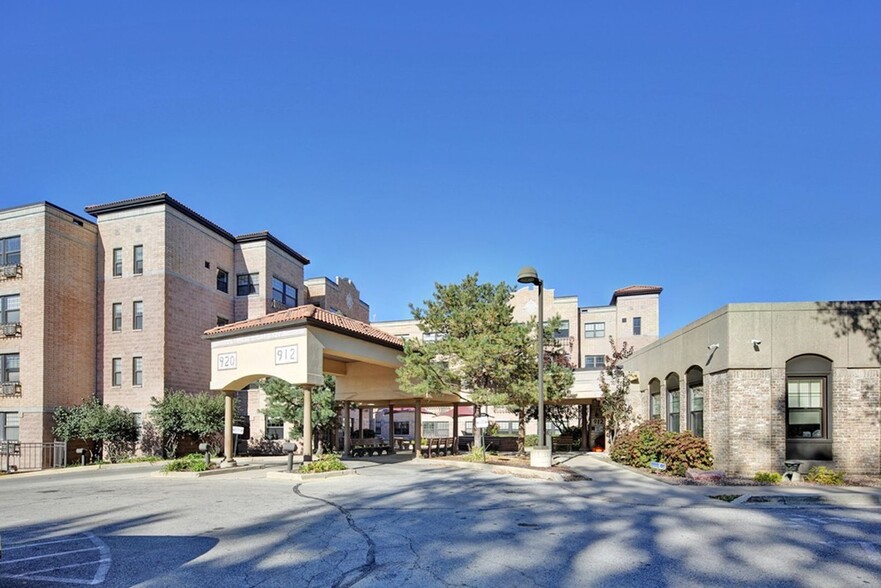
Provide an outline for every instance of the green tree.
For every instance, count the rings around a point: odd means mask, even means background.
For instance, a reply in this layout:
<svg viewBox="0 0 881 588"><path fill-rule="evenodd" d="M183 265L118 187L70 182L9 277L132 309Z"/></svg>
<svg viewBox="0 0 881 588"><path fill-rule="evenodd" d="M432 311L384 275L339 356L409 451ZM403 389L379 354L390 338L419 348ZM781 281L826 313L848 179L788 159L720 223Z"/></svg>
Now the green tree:
<svg viewBox="0 0 881 588"><path fill-rule="evenodd" d="M110 461L115 461L132 453L138 440L139 430L135 415L127 409L117 406L109 407L102 404L95 398L88 400L84 400L78 405L71 407L58 407L54 413L55 424L53 431L57 438L67 441L78 439L95 443L97 455Z"/></svg>
<svg viewBox="0 0 881 588"><path fill-rule="evenodd" d="M195 437L204 442L218 443L218 438L224 429L225 416L224 397L220 394L203 392L198 394L191 394L181 390L174 391L168 390L162 399L151 398L152 409L150 413L151 420L162 436L165 453L170 456L176 455L178 445L183 438L189 436Z"/></svg>
<svg viewBox="0 0 881 588"><path fill-rule="evenodd" d="M628 428L632 420L632 408L627 401L632 379L632 374L625 371L621 363L633 355L633 347L624 342L619 349L613 337L608 338L612 349L612 354L605 356L605 366L600 374L600 388L602 392L600 403L609 444L608 450L611 450L619 433Z"/></svg>
<svg viewBox="0 0 881 588"><path fill-rule="evenodd" d="M522 449L525 439L525 415L527 407L537 402L537 369L535 335L535 324L514 324L510 301L512 288L503 282L498 284L479 283L477 274L465 276L461 283L446 285L436 284L433 298L424 302L424 308L411 305L412 316L420 323L421 332L435 335L427 341L406 340L402 365L397 371L399 387L417 397L430 398L446 394L456 395L478 406L489 405L514 407L521 412L518 444ZM545 380L549 398L568 393L572 376L570 368L568 378L563 371L553 368L546 371ZM553 348L555 339L548 335L548 348ZM554 323L550 321L548 330L552 332Z"/></svg>
<svg viewBox="0 0 881 588"><path fill-rule="evenodd" d="M261 381L261 386L266 396L267 406L262 412L271 418L280 419L293 425L293 437L299 437L303 435L303 427L304 407L303 390L279 378L268 378ZM312 402L313 450L317 450L318 440L336 427L339 408L340 403L335 402L335 378L329 375L325 375L324 385L312 388Z"/></svg>

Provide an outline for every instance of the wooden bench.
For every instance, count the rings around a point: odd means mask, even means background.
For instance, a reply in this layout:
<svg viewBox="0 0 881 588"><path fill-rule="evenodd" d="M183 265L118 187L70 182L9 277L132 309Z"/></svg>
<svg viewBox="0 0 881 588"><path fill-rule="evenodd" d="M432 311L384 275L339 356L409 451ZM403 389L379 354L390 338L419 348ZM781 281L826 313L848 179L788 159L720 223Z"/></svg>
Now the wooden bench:
<svg viewBox="0 0 881 588"><path fill-rule="evenodd" d="M570 435L560 435L560 436L552 438L552 446L553 450L561 449L566 446L568 451L572 451L575 444L574 438Z"/></svg>
<svg viewBox="0 0 881 588"><path fill-rule="evenodd" d="M369 438L367 439L352 439L351 455L356 456L375 455L381 455L385 451L388 455L391 447L381 438Z"/></svg>

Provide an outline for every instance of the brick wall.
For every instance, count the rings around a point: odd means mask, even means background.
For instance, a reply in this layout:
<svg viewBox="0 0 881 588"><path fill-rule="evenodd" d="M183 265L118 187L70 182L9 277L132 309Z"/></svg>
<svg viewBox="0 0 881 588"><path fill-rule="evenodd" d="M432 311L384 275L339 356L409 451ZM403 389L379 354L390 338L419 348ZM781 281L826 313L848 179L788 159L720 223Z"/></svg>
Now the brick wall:
<svg viewBox="0 0 881 588"><path fill-rule="evenodd" d="M832 414L833 432L833 455L835 467L843 471L853 473L878 473L881 469L881 369L855 369L835 368L833 372Z"/></svg>

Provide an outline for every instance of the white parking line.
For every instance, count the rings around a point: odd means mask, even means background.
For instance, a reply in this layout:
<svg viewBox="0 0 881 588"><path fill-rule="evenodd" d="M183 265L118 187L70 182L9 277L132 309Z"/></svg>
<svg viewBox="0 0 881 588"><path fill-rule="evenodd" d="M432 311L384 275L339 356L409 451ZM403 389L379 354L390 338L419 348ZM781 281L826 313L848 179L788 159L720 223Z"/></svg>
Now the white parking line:
<svg viewBox="0 0 881 588"><path fill-rule="evenodd" d="M49 541L34 543L17 543L12 547L8 547L4 548L4 551L9 551L13 550L39 546L60 543L77 541L81 541L83 539L80 537L73 538L63 539L53 541Z"/></svg>
<svg viewBox="0 0 881 588"><path fill-rule="evenodd" d="M87 540L92 543L93 547L77 549L0 561L0 566L5 565L36 561L47 558L59 558L68 555L95 551L99 551L99 559L63 565L58 565L48 568L21 571L21 567L6 573L0 573L0 578L12 578L26 580L36 580L48 582L60 582L69 584L90 585L94 586L103 583L110 568L112 561L110 550L104 542L92 533L84 532L75 536L45 541L39 541L39 537L32 537L37 540L31 543L19 540L13 543L14 547L7 547L7 550L14 549L37 548L47 545L60 544L78 541L84 542ZM76 576L65 576L63 571L86 567L91 565L96 566L96 571L90 579Z"/></svg>
<svg viewBox="0 0 881 588"><path fill-rule="evenodd" d="M92 548L87 548L57 553L53 553L10 560L0 561L0 565L7 565L27 561L52 557L56 557L71 554L99 550L99 547L90 547Z"/></svg>
<svg viewBox="0 0 881 588"><path fill-rule="evenodd" d="M94 564L99 564L109 560L100 559L98 560L60 566L16 574L8 576L10 578L21 578L58 570L79 567ZM84 582L92 583L92 580L81 580ZM72 582L75 580L63 580L67 582ZM42 580L47 578L38 578ZM58 580L58 578L53 578L54 580Z"/></svg>

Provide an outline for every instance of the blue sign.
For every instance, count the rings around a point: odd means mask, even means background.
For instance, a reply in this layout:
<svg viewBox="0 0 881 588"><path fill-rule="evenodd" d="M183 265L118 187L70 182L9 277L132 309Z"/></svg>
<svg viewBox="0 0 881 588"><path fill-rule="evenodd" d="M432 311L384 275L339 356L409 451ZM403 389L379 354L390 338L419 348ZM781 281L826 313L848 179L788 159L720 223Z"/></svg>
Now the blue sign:
<svg viewBox="0 0 881 588"><path fill-rule="evenodd" d="M657 462L650 462L650 467L654 469L657 469L662 471L666 470L667 467L665 463Z"/></svg>

